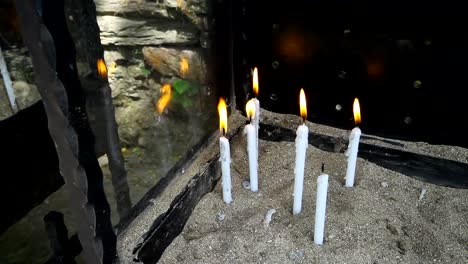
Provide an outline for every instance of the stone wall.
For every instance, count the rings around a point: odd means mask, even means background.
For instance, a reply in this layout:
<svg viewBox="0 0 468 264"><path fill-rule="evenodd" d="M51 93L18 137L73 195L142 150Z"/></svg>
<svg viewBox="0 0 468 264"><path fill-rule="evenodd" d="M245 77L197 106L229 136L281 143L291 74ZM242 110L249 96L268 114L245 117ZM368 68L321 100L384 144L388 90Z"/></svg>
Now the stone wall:
<svg viewBox="0 0 468 264"><path fill-rule="evenodd" d="M208 0L162 0L158 1L130 0L95 0L96 8L98 15L97 19L101 32L101 41L105 50L105 60L108 67L108 74L113 96L120 136L123 144L129 146L146 145L148 140L158 136L154 131L155 121L165 114L183 114L203 111L203 105L200 100L212 94L210 90L207 74L206 55L209 47L208 36ZM172 99L162 114L158 112L156 105L161 95L161 87L164 83L172 85ZM174 84L180 84L183 94L177 94L177 90Z"/></svg>
<svg viewBox="0 0 468 264"><path fill-rule="evenodd" d="M208 20L208 0L95 0L98 22L101 32L101 41L105 50L105 57L116 113L121 139L126 146L135 146L148 140L150 129L158 119L165 115L203 112L204 100L213 96L210 85L206 62L209 47ZM11 49L4 52L14 85L20 109L24 109L38 100L39 96L34 84L31 61L25 49ZM164 83L172 86L172 99L161 114L156 109L156 105L161 95L161 87ZM3 79L0 83L0 120L12 115L3 85ZM87 75L85 62L77 61L80 75Z"/></svg>

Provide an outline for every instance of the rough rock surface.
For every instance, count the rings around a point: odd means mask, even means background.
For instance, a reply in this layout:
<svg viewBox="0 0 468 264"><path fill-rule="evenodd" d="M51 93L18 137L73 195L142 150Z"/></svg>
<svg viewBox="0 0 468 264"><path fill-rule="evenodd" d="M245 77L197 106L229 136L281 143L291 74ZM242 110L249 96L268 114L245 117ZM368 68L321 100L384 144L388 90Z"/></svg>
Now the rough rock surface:
<svg viewBox="0 0 468 264"><path fill-rule="evenodd" d="M95 0L96 10L98 14L102 15L106 15L141 16L147 16L155 18L170 18L172 17L164 6L160 4L156 1L134 0Z"/></svg>
<svg viewBox="0 0 468 264"><path fill-rule="evenodd" d="M129 15L136 15L169 18L175 17L171 13L171 9L176 9L181 10L184 12L191 12L195 14L206 14L208 9L207 0L169 0L161 1L155 0L151 1L145 0L95 0L95 2L97 13L102 15L106 14L110 14L114 15L118 14Z"/></svg>
<svg viewBox="0 0 468 264"><path fill-rule="evenodd" d="M124 144L128 146L135 146L139 141L148 141L144 135L150 120L155 120L160 117L155 111L155 104L160 96L160 88L162 84L174 82L175 78L184 80L190 83L196 83L196 91L189 95L183 93L178 102L169 103L169 109L180 111L193 111L195 101L200 108L201 101L197 99L210 94L210 88L199 86L207 83L207 67L200 40L200 22L207 17L209 0L175 0L157 1L135 0L95 0L98 21L101 31L101 41L105 49L105 59L109 74L109 80L116 109L116 115L119 126L119 132ZM33 68L27 50L23 48L5 52L5 58L8 64L20 109L27 107L40 99L34 84ZM3 86L0 83L0 119L4 119L12 114ZM86 75L86 62L78 61L77 65L80 75ZM181 65L182 61L186 64L184 69ZM166 47L155 47L162 44ZM183 102L184 108L179 107Z"/></svg>
<svg viewBox="0 0 468 264"><path fill-rule="evenodd" d="M189 112L201 112L202 103L200 99L210 95L210 88L202 85L207 83L206 59L201 46L202 28L202 21L206 20L209 0L174 0L156 1L134 0L96 0L97 18L101 31L101 41L105 49L105 60L107 64L112 95L116 109L116 116L119 127L119 134L124 145L129 146L145 145L140 142L152 142L163 136L153 132L160 119L167 115L177 114L185 118ZM182 86L182 93L173 95L164 113L159 113L155 110L155 106L161 96L160 87L165 84L171 84L178 79L183 86L188 84L189 90ZM156 47L162 44L165 47Z"/></svg>
<svg viewBox="0 0 468 264"><path fill-rule="evenodd" d="M23 109L28 107L30 106L39 100L40 100L40 95L38 91L36 86L23 81L17 81L13 83L14 92L15 90L16 99L19 109Z"/></svg>
<svg viewBox="0 0 468 264"><path fill-rule="evenodd" d="M114 16L102 16L97 18L101 31L101 41L103 45L121 45L128 46L149 45L172 44L192 44L197 42L197 31L196 27L189 24L185 25L175 22L144 19L146 20L131 19Z"/></svg>
<svg viewBox="0 0 468 264"><path fill-rule="evenodd" d="M28 50L25 48L21 48L19 49L15 49L5 50L4 53L5 58L12 81L24 81L30 83L34 83L34 70L32 64L31 58L30 58Z"/></svg>
<svg viewBox="0 0 468 264"><path fill-rule="evenodd" d="M12 82L17 104L19 110L29 107L40 99L40 96L36 87L33 83L34 78L33 73L33 69L31 59L28 54L26 49L13 49L4 51L5 58ZM4 85L2 76L0 74L0 120L6 119L13 114Z"/></svg>
<svg viewBox="0 0 468 264"><path fill-rule="evenodd" d="M11 108L7 94L3 83L3 79L0 78L0 120L6 119L12 115L13 115L13 112Z"/></svg>
<svg viewBox="0 0 468 264"><path fill-rule="evenodd" d="M206 66L203 58L198 51L183 49L185 50L167 48L145 47L143 49L143 55L146 63L150 65L156 71L163 75L170 76L176 76L198 81L204 83L206 75Z"/></svg>

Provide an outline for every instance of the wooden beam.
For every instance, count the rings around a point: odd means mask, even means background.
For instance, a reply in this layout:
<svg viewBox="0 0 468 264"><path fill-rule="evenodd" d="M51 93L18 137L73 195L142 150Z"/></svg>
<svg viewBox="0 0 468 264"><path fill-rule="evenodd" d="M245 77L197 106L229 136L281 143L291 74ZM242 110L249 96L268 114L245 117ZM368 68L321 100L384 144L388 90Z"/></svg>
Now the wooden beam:
<svg viewBox="0 0 468 264"><path fill-rule="evenodd" d="M218 160L220 156L216 156L198 173L193 177L184 189L174 200L171 204L169 209L163 214L158 217L152 225L150 229L143 237L143 242L134 248L135 259L146 264L155 263L159 260L165 250L182 231L185 225L197 204L207 193L212 191L220 177Z"/></svg>

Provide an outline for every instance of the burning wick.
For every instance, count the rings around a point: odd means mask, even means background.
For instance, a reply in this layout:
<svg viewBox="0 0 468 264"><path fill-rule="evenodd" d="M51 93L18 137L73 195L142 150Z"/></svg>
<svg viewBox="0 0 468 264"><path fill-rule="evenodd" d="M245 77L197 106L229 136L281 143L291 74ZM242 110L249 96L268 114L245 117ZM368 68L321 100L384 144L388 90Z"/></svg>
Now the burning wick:
<svg viewBox="0 0 468 264"><path fill-rule="evenodd" d="M296 132L297 136L295 140L296 151L295 168L295 176L294 193L293 214L297 215L301 212L303 187L306 152L308 145L308 138L309 130L305 123L307 115L305 94L303 89L301 89L300 94L300 112L304 122L303 124L299 126Z"/></svg>
<svg viewBox="0 0 468 264"><path fill-rule="evenodd" d="M228 139L224 136L227 132L227 109L225 101L223 98L220 98L218 106L218 111L220 119L220 130L222 134L219 141L220 145L220 157L222 176L222 181L223 199L226 204L230 204L232 202L231 187L230 162L231 163L230 151L230 147Z"/></svg>
<svg viewBox="0 0 468 264"><path fill-rule="evenodd" d="M301 89L300 94L300 114L303 120L304 125L305 123L305 122L307 118L307 114L306 99L305 94L303 89Z"/></svg>
<svg viewBox="0 0 468 264"><path fill-rule="evenodd" d="M252 123L246 125L244 130L244 134L247 134L247 146L249 165L250 184L252 192L258 192L258 151L257 147L258 137L257 131L255 127ZM247 102L246 107L246 113L250 120L252 120L252 117L255 117L255 104L252 98Z"/></svg>
<svg viewBox="0 0 468 264"><path fill-rule="evenodd" d="M353 187L354 183L355 174L357 159L358 150L361 133L361 131L358 127L361 121L360 107L359 102L357 98L354 99L353 109L354 119L356 126L351 132L349 138L349 143L348 148L345 153L348 158L347 170L346 175L346 180L345 187Z"/></svg>

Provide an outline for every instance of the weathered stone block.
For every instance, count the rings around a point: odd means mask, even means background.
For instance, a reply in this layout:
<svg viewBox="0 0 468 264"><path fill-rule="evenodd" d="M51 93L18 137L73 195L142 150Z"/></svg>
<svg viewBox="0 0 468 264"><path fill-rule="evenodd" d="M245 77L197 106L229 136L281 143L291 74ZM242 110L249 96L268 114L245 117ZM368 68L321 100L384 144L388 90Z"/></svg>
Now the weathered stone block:
<svg viewBox="0 0 468 264"><path fill-rule="evenodd" d="M135 0L94 0L96 6L96 10L98 14L103 15L110 15L133 16L142 16L156 18L171 18L171 15L168 13L165 5L159 4L155 1Z"/></svg>
<svg viewBox="0 0 468 264"><path fill-rule="evenodd" d="M201 83L205 83L206 77L206 63L199 51L182 49L151 47L144 47L143 50L144 59L152 68L161 74L167 76L176 76L185 79L197 81Z"/></svg>
<svg viewBox="0 0 468 264"><path fill-rule="evenodd" d="M192 44L198 42L198 30L193 24L185 24L178 22L163 20L140 20L130 19L114 16L100 16L97 19L101 32L101 41L103 45L130 46L158 45L163 44Z"/></svg>

